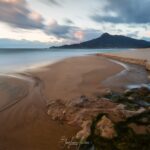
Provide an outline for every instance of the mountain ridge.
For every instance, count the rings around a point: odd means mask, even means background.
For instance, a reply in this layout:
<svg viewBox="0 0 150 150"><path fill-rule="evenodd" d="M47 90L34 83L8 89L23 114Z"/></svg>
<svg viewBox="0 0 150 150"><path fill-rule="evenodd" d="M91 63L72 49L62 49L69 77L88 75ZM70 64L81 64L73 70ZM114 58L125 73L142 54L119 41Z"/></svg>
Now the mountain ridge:
<svg viewBox="0 0 150 150"><path fill-rule="evenodd" d="M63 48L70 49L68 48L77 49L82 49L87 48L85 49L107 48L105 49L110 48L150 48L150 42L143 40L136 39L129 37L121 35L112 35L108 33L105 33L100 36L100 37L87 41L76 44L66 45L54 47L56 46L50 47L52 48Z"/></svg>

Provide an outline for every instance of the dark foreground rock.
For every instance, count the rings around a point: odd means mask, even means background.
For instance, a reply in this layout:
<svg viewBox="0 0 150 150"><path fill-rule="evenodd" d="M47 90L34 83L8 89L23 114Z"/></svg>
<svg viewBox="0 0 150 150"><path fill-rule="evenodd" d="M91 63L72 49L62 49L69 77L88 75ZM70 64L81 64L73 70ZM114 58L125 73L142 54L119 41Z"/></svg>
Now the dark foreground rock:
<svg viewBox="0 0 150 150"><path fill-rule="evenodd" d="M91 133L87 140L89 143L93 143L89 146L84 146L80 149L85 149L87 150L91 148L91 147L95 147L95 149L102 150L149 150L150 148L150 112L149 110L147 111L142 113L135 116L130 117L125 121L119 122L114 125L113 126L113 134L114 136L110 138L105 137L101 134L102 135L98 135L96 131L97 129L97 123L101 121L101 119L102 121L104 116L107 116L107 114L99 114L93 121L91 128ZM134 124L140 128L142 125L143 129L145 127L146 129L144 133L136 133L131 125L132 124ZM109 130L110 130L110 133L112 133L112 125ZM115 133L114 131L115 129Z"/></svg>
<svg viewBox="0 0 150 150"><path fill-rule="evenodd" d="M104 97L109 99L116 103L121 103L125 105L126 105L126 109L139 109L141 107L150 107L150 89L149 89L146 87L140 87L142 88L137 88L129 89L125 91L123 92L125 93L122 93L112 92L105 95L104 96Z"/></svg>
<svg viewBox="0 0 150 150"><path fill-rule="evenodd" d="M114 92L110 90L106 89L97 94L92 97L88 97L84 95L75 99L71 99L65 102L61 99L57 100L52 100L48 105L49 110L48 113L52 118L54 120L61 121L61 123L66 122L70 125L76 126L80 129L78 133L73 137L80 144L80 150L84 149L89 150L93 149L104 150L150 150L150 98L149 100L150 94L150 90L146 87L142 87L140 88L136 88L127 90L121 93L117 92ZM82 144L86 142L90 144Z"/></svg>
<svg viewBox="0 0 150 150"><path fill-rule="evenodd" d="M127 118L122 121L115 122L110 118L110 114L100 113L93 119L92 124L90 129L91 133L87 139L91 145L82 146L81 149L84 149L89 150L94 147L94 149L103 150L149 150L150 148L150 95L150 91L149 89L145 87L140 87L142 88L136 88L124 91L124 93L110 92L108 92L102 96L106 98L115 103L119 103L116 109L124 110ZM137 113L132 113L134 111Z"/></svg>

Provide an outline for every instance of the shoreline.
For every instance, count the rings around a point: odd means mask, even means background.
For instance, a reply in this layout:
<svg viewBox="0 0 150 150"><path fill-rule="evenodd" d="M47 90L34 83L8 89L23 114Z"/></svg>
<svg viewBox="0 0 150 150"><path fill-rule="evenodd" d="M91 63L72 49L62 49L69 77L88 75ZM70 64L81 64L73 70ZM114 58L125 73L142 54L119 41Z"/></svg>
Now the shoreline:
<svg viewBox="0 0 150 150"><path fill-rule="evenodd" d="M97 55L95 54L90 55L92 54L84 56L77 56L65 58L61 60L56 61L52 63L44 65L45 66L39 66L33 69L26 69L22 71L7 73L0 73L0 77L9 78L13 80L14 78L14 80L18 80L26 82L30 84L41 84L38 82L42 82L39 78L34 75L34 73L41 72L45 69L62 62L68 59L80 58L85 57L91 57ZM124 69L120 72L116 74L116 75L127 70L127 65L125 65L125 64L118 61L113 60L109 59L107 60L114 63L116 63L118 65L122 66ZM2 111L14 105L20 101L21 99L23 100L24 98L20 98L15 101L11 103L7 106L5 107L7 108L2 108ZM22 97L26 97L28 94L28 92L26 92L25 96ZM37 81L36 80L40 80L38 81L36 82L38 83L33 83ZM1 109L0 111L1 113Z"/></svg>
<svg viewBox="0 0 150 150"><path fill-rule="evenodd" d="M0 72L2 73L4 72L8 74L12 73L16 73L30 71L34 71L35 69L35 71L39 69L43 69L45 67L58 62L60 61L64 61L62 60L73 57L79 57L91 55L94 55L98 53L98 54L100 53L106 53L107 51L106 49L106 52L103 51L105 50L96 50L98 51L90 52L86 52L88 53L84 52L82 54L82 50L80 56L79 54L77 55L76 53L69 55L71 54L61 57L56 57L55 55L55 59L54 61L51 57L50 60L52 61L46 60L48 59L38 62L39 63L34 63L34 62L31 64L27 65L23 65L16 67L13 66L13 69L10 68L8 71L8 68L4 69L1 70L4 70ZM123 51L127 50L128 51L134 51L131 49L123 49L125 50L121 50ZM112 50L112 54L113 53L116 53L118 50L115 51L114 49L114 52ZM63 52L61 51L60 51L61 53ZM109 50L111 50L110 48Z"/></svg>
<svg viewBox="0 0 150 150"><path fill-rule="evenodd" d="M121 61L127 63L135 64L139 65L144 66L146 70L150 71L150 49L148 48L146 49L140 49L132 51L124 52L119 52L112 54L114 53L108 53L98 54L96 55L102 56L107 58L111 58L112 59Z"/></svg>
<svg viewBox="0 0 150 150"><path fill-rule="evenodd" d="M0 132L0 143L1 147L5 149L10 148L10 144L12 149L19 150L22 145L24 145L24 149L30 148L39 150L43 149L48 150L50 147L57 150L62 136L70 137L75 136L78 131L82 128L84 121L88 120L92 117L96 116L100 112L112 112L112 119L117 120L113 115L117 115L112 111L117 105L104 100L96 101L96 97L108 89L107 84L103 85L101 83L106 80L110 77L114 77L121 72L126 70L124 65L114 62L106 58L99 56L94 55L84 56L67 58L50 65L45 66L36 70L30 70L20 73L5 76L0 76L1 80L3 84L0 84L0 88L3 93L0 93L3 98L9 101L17 98L15 96L22 96L23 90L28 90L27 94L24 98L20 97L20 101L5 111L0 112L0 123L1 127ZM84 97L88 98L87 104L84 104ZM6 131L11 131L11 135L8 135ZM3 125L5 121L5 127ZM15 89L14 91L11 89Z"/></svg>
<svg viewBox="0 0 150 150"><path fill-rule="evenodd" d="M76 64L76 60L80 64L84 63L80 70L82 73L82 70L87 63L89 64L90 70L84 70L86 74L91 70L96 65L95 69L103 69L100 62L106 63L107 65L112 64L119 71L122 67L120 69L120 66L112 63L95 56L82 56L84 57L71 58L67 58L67 59L49 66L45 67L36 71L31 72L27 72L27 77L26 72L22 74L16 75L0 76L1 82L0 86L1 92L0 94L6 102L8 101L8 103L14 101L16 104L0 113L0 127L1 125L0 132L0 144L1 148L6 149L10 148L16 150L21 148L24 149L39 149L39 150L43 149L48 150L50 147L57 150L60 145L59 144L62 136L70 137L75 136L78 131L80 130L80 126L73 125L69 125L66 123L60 120L51 119L47 112L49 108L49 96L47 101L45 103L45 96L47 100L47 96L45 93L45 83L40 83L41 78L38 76L39 74L44 75L44 74L49 77L51 71L58 67L58 71L57 75L63 74L62 65L67 68L66 63L69 65L71 61L73 66L80 67L81 65ZM66 91L64 84L67 78L64 78L64 83L61 83L62 79L60 77L59 83L63 85L62 88ZM21 97L24 90L28 90L26 97ZM19 96L20 100L16 103L15 98ZM76 71L72 72L73 70L70 73L74 76ZM57 94L53 93L56 95L62 91L56 90ZM92 65L88 60L90 60L94 63ZM6 133L10 130L11 135ZM54 77L57 76L53 71ZM90 72L94 75L96 72ZM46 81L47 83L51 83L51 81ZM0 106L3 107L1 102ZM19 76L19 79L15 78ZM50 90L52 90L48 89L48 94ZM108 75L113 73L110 72ZM78 75L77 77L74 78L78 79ZM69 70L73 67L71 66ZM45 77L41 79L46 79ZM40 92L42 89L42 94ZM21 80L25 78L25 80ZM5 122L5 126L3 125Z"/></svg>

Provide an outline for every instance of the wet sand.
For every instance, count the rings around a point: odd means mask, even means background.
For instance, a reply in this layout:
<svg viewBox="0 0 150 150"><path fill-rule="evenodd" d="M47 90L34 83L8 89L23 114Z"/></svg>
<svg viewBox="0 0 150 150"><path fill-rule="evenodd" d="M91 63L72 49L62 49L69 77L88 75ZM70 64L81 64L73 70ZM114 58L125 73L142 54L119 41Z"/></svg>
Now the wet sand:
<svg viewBox="0 0 150 150"><path fill-rule="evenodd" d="M33 82L25 81L16 78L6 77L0 77L1 84L0 85L1 92L1 96L0 110L1 108L0 117L0 149L5 150L40 150L59 149L59 143L62 136L70 137L74 135L77 129L73 127L57 122L53 121L47 114L47 110L45 102L40 92L41 87L40 82L33 78L33 79L29 77L30 81L33 80ZM27 78L27 76L24 77Z"/></svg>
<svg viewBox="0 0 150 150"><path fill-rule="evenodd" d="M87 56L83 57L79 57L69 58L46 67L39 69L35 71L26 72L12 77L10 76L0 76L0 110L1 108L0 117L0 149L4 150L51 150L60 149L60 145L59 143L62 136L71 137L75 135L79 130L79 126L67 125L67 123L62 121L56 120L52 120L50 116L47 114L48 110L48 106L51 102L59 99L66 103L70 100L80 96L85 95L91 97L97 93L98 93L105 87L101 83L111 77L124 70L124 67L109 60L105 58L98 56Z"/></svg>
<svg viewBox="0 0 150 150"><path fill-rule="evenodd" d="M52 100L57 99L62 99L66 101L70 99L78 97L82 95L85 95L90 96L94 93L100 91L101 87L100 83L107 78L116 74L124 69L124 67L114 62L109 61L109 60L102 57L96 56L85 56L81 57L75 57L66 59L63 61L54 64L46 68L42 71L38 71L34 73L34 76L36 76L42 80L44 84L44 88L43 92L47 99L47 103L48 103Z"/></svg>
<svg viewBox="0 0 150 150"><path fill-rule="evenodd" d="M101 84L102 85L105 87L116 90L117 91L121 91L119 92L126 90L128 88L132 87L136 87L140 86L139 87L143 85L149 85L150 81L149 77L149 73L146 71L144 66L137 65L133 64L125 63L127 64L124 64L126 69L113 76L110 77L103 81Z"/></svg>
<svg viewBox="0 0 150 150"><path fill-rule="evenodd" d="M70 137L74 136L79 129L77 126L71 126L59 121L53 121L50 116L46 115L48 110L47 105L51 100L59 98L64 98L64 99L84 94L91 94L100 88L100 82L108 77L113 75L121 71L123 67L107 60L107 59L95 56L88 56L84 57L70 58L46 67L41 70L34 72L19 74L18 79L16 74L16 76L1 76L0 79L0 120L0 149L10 150L41 150L60 149L59 143L62 136Z"/></svg>

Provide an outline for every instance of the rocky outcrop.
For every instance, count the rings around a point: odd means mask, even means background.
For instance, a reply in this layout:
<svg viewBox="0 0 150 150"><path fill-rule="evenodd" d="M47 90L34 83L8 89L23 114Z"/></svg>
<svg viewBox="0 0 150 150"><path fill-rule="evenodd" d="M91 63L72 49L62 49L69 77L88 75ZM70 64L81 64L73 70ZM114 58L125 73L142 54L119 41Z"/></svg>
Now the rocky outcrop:
<svg viewBox="0 0 150 150"><path fill-rule="evenodd" d="M52 100L51 103L49 103L47 107L51 109L48 109L48 115L50 115L51 116L53 120L65 120L65 112L66 114L65 108L65 104L61 101L63 100L57 99L59 100Z"/></svg>
<svg viewBox="0 0 150 150"><path fill-rule="evenodd" d="M104 115L98 123L97 122L96 129L95 133L96 132L95 134L104 138L112 139L113 138L117 136L117 135L114 128L114 123L112 123L112 121L108 118L105 116Z"/></svg>
<svg viewBox="0 0 150 150"><path fill-rule="evenodd" d="M78 98L72 99L66 102L60 99L56 100L52 100L48 105L48 114L51 115L54 120L68 120L71 124L76 122L76 123L81 125L84 121L89 120L95 116L99 113L109 113L112 118L114 112L135 111L139 110L141 107L146 108L150 107L150 89L147 87L140 87L142 88L137 88L125 90L123 93L115 92L112 91L107 89L102 91L98 97L90 97L82 96Z"/></svg>
<svg viewBox="0 0 150 150"><path fill-rule="evenodd" d="M48 104L48 109L49 109L48 113L52 118L53 120L64 121L71 125L75 125L79 127L81 130L76 134L76 138L82 140L80 141L84 141L90 136L91 132L91 128L93 119L100 114L108 114L103 116L102 117L102 118L97 121L95 125L95 134L98 136L109 139L112 139L117 136L114 126L116 123L124 121L129 118L145 112L150 109L150 90L145 87L141 87L143 88L138 88L127 90L126 90L122 93L113 92L113 91L107 89L102 91L98 96L99 97L87 97L83 95L81 97L69 100L65 103L62 99L50 101L52 102Z"/></svg>
<svg viewBox="0 0 150 150"><path fill-rule="evenodd" d="M128 110L136 110L142 108L140 107L144 107L146 108L150 107L150 89L147 87L140 87L142 88L137 88L126 90L125 89L124 93L119 93L115 92L109 93L105 95L104 96L104 97L112 100L113 102L118 103L120 104L122 108L125 107L127 111ZM122 104L124 105L126 106L122 106Z"/></svg>
<svg viewBox="0 0 150 150"><path fill-rule="evenodd" d="M88 138L91 133L91 127L92 121L84 121L82 125L81 124L82 130L77 133L76 135L76 139L78 139L82 141L84 141Z"/></svg>
<svg viewBox="0 0 150 150"><path fill-rule="evenodd" d="M111 149L118 150L143 149L148 150L150 147L150 142L149 144L150 138L150 127L149 129L150 121L150 111L148 110L146 111L145 111L130 117L123 121L115 123L113 123L109 117L107 115L103 114L99 114L94 120L92 124L91 133L88 139L89 142L92 143L96 150L97 149L104 149L113 150Z"/></svg>

